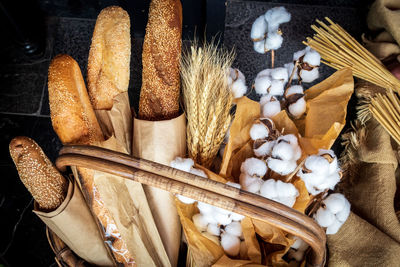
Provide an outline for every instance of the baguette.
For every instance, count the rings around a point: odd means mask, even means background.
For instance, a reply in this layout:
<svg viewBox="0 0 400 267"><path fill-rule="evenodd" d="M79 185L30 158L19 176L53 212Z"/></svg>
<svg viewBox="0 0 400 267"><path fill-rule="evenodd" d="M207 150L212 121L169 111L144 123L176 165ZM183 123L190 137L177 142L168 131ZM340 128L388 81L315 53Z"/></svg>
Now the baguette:
<svg viewBox="0 0 400 267"><path fill-rule="evenodd" d="M50 65L49 70L48 86L51 116L53 127L63 144L80 144L95 145L105 140L104 138L92 107L89 98L79 67L75 60L69 56L65 55L55 56ZM104 238L106 243L111 246L112 252L117 262L124 264L126 266L131 266L135 263L127 248L126 244L122 239L114 221L111 215L105 206L94 184L94 171L89 169L81 168L77 168L78 176L82 190L92 212L97 218L105 234Z"/></svg>
<svg viewBox="0 0 400 267"><path fill-rule="evenodd" d="M113 100L115 96L128 90L130 71L130 53L131 49L130 30L130 19L128 13L120 7L114 6L105 8L101 11L97 18L89 53L88 64L88 90L91 101L95 110L110 110L113 105Z"/></svg>
<svg viewBox="0 0 400 267"><path fill-rule="evenodd" d="M41 211L49 212L58 208L64 200L66 196L68 187L68 182L58 171L50 161L35 141L30 138L20 136L22 137L16 137L10 142L9 147L10 154L19 174L20 179L38 204Z"/></svg>
<svg viewBox="0 0 400 267"><path fill-rule="evenodd" d="M181 50L182 14L182 7L179 0L152 0L150 4L149 15L143 47L142 58L143 71L142 72L142 84L139 107L139 118L147 120L160 120L171 119L179 115L180 77L179 70Z"/></svg>

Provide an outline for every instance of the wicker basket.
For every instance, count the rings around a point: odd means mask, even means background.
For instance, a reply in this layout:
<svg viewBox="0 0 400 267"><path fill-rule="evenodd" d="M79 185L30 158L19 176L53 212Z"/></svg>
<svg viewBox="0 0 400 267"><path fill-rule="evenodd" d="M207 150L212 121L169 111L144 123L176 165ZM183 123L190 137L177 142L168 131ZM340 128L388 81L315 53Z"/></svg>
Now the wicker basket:
<svg viewBox="0 0 400 267"><path fill-rule="evenodd" d="M326 259L326 236L324 230L311 218L287 206L251 193L208 179L174 169L170 167L142 159L134 158L125 154L101 148L88 146L65 146L61 150L55 166L61 171L65 171L67 166L83 167L109 173L144 184L166 190L174 194L179 194L259 220L263 221L301 238L310 245L311 249L307 255L307 266L324 266ZM56 260L59 266L85 266L84 262L76 257L54 234L48 231L49 242L56 255Z"/></svg>

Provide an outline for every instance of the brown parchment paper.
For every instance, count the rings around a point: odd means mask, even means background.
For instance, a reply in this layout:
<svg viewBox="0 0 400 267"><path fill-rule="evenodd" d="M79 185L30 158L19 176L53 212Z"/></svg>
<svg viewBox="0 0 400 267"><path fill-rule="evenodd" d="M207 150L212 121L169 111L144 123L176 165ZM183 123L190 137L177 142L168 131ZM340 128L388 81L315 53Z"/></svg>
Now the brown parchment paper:
<svg viewBox="0 0 400 267"><path fill-rule="evenodd" d="M142 158L163 164L169 166L170 162L179 156L183 158L186 154L186 119L184 113L180 116L171 120L157 121L150 121L134 119L133 132L133 139L132 150L134 156ZM181 229L179 218L175 204L174 196L166 191L143 185L146 196L159 232L172 266L176 266L178 258L179 249L180 245Z"/></svg>
<svg viewBox="0 0 400 267"><path fill-rule="evenodd" d="M68 188L67 195L64 201L56 210L49 212L41 212L35 204L34 213L59 237L65 242L67 246L83 259L88 262L100 266L113 266L113 260L109 255L90 211L76 183L70 181Z"/></svg>

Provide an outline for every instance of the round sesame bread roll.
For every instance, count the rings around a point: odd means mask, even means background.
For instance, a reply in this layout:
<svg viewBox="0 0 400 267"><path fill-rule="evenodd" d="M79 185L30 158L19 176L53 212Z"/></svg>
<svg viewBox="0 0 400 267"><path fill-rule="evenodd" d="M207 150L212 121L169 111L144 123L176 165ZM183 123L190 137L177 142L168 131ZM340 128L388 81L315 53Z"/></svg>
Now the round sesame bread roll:
<svg viewBox="0 0 400 267"><path fill-rule="evenodd" d="M78 64L73 58L67 55L58 55L52 61L49 67L48 78L48 87L51 118L53 127L63 144L92 144L97 141L103 141L104 138L90 101L82 75Z"/></svg>
<svg viewBox="0 0 400 267"><path fill-rule="evenodd" d="M42 211L52 211L59 207L64 200L67 193L68 186L68 182L58 171L50 161L35 141L27 137L16 137L9 143L9 148L10 154L18 171L21 180L25 186L32 195Z"/></svg>
<svg viewBox="0 0 400 267"><path fill-rule="evenodd" d="M114 97L119 94L128 91L130 71L130 55L131 51L130 28L130 19L128 13L120 7L115 6L111 6L102 10L97 18L89 53L88 64L88 89L91 101L95 110L108 110L112 108Z"/></svg>
<svg viewBox="0 0 400 267"><path fill-rule="evenodd" d="M142 76L142 84L139 107L139 118L146 120L160 120L171 119L179 115L180 77L179 69L181 52L182 14L182 7L179 0L152 0L150 4L149 15L143 47L142 56L142 63L143 67Z"/></svg>

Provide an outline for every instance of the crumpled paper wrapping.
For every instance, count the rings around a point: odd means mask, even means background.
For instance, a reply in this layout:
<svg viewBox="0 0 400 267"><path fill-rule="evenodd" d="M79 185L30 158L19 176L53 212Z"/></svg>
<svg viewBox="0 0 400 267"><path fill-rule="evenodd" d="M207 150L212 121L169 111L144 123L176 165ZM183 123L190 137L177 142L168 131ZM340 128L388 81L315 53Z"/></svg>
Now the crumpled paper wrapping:
<svg viewBox="0 0 400 267"><path fill-rule="evenodd" d="M318 152L319 148L329 149L339 135L345 124L346 115L348 102L353 92L354 86L352 73L350 69L342 69L320 83L305 91L307 103L306 116L297 120L292 120L284 109L272 119L278 130L286 134L294 134L298 136L300 145L303 151L303 159L306 155ZM187 205L177 201L178 210L193 259L197 266L208 266L215 264L214 266L255 266L259 265L288 266L288 263L281 258L289 249L293 242L285 232L264 222L248 218L242 220L242 227L247 250L247 256L236 259L231 259L224 254L222 248L203 236L195 227L190 218L198 211L195 204ZM208 177L221 182L229 180L239 182L240 168L241 164L245 159L253 156L252 143L249 133L251 127L255 120L260 118L260 107L258 102L243 97L236 100L237 107L234 120L230 129L230 137L225 149L219 175L214 174L210 171L206 170ZM304 184L299 178L295 177L291 181L299 191L299 195L293 208L303 213L310 199Z"/></svg>
<svg viewBox="0 0 400 267"><path fill-rule="evenodd" d="M95 222L76 183L70 180L68 187L67 195L64 201L56 210L49 212L40 211L35 203L34 210L33 212L59 237L66 243L68 247L74 251L77 255L89 263L101 266L113 266L113 261L105 247L102 239Z"/></svg>
<svg viewBox="0 0 400 267"><path fill-rule="evenodd" d="M170 162L177 157L184 157L186 154L186 119L184 113L178 117L170 120L156 121L150 121L134 119L133 134L133 142L132 147L134 156L149 160L169 166ZM143 185L150 208L163 243L166 252L169 258L171 267L177 265L181 236L181 227L175 203L174 196L169 192L149 186Z"/></svg>

